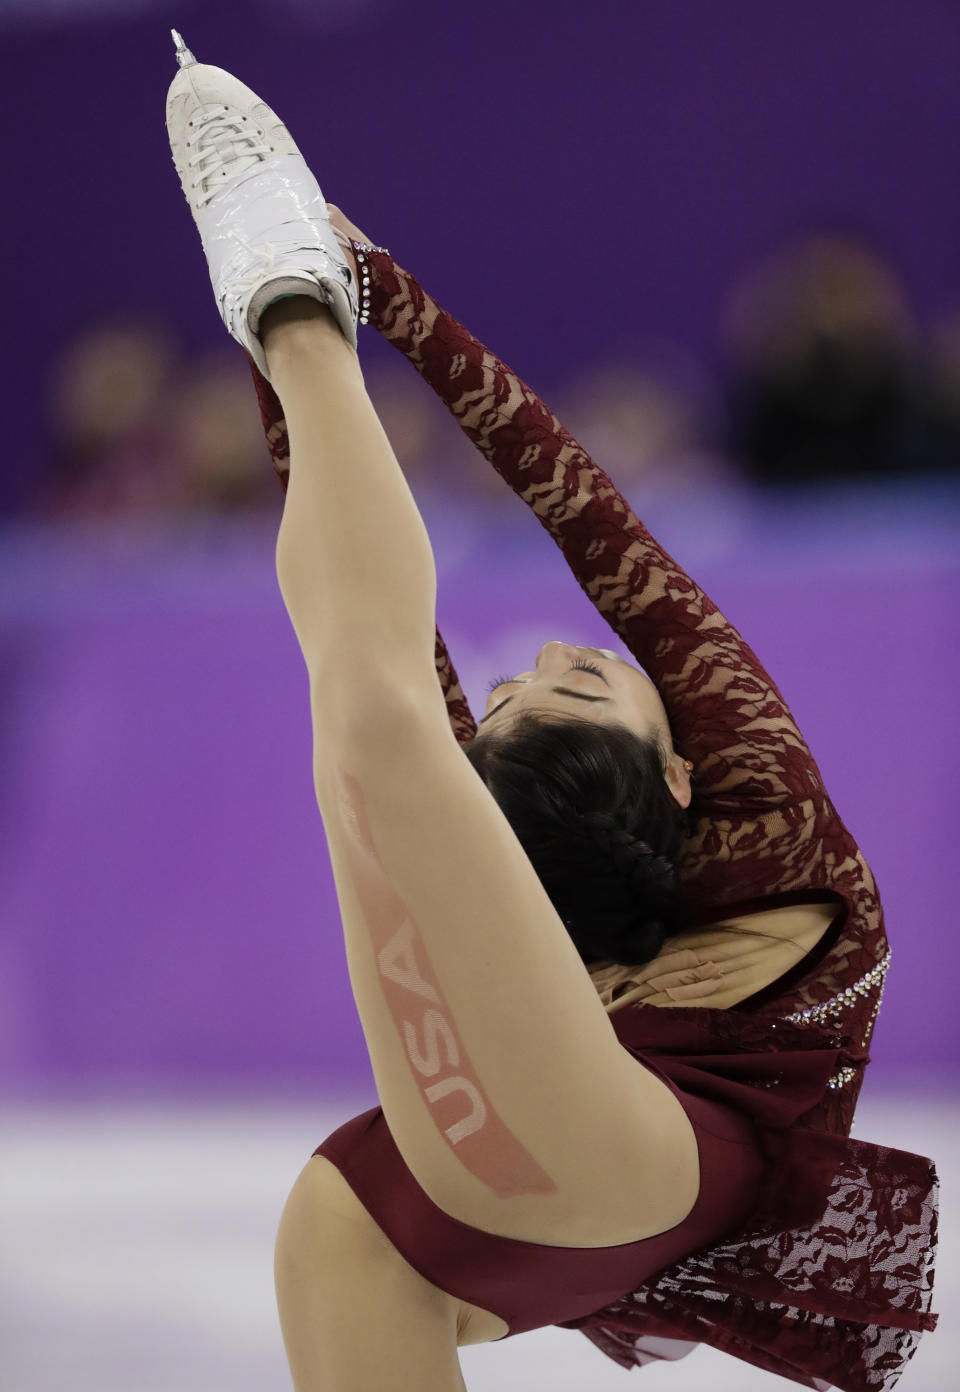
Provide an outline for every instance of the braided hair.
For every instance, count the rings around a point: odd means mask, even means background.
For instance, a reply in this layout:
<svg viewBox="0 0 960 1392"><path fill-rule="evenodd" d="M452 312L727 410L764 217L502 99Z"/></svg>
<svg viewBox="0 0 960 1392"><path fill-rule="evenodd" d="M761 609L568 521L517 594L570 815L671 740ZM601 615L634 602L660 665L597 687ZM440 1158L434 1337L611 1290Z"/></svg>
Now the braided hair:
<svg viewBox="0 0 960 1392"><path fill-rule="evenodd" d="M690 827L690 815L675 799L666 782L667 757L656 736L640 737L623 724L592 721L575 716L521 712L505 730L480 734L462 749L505 815L585 963L604 960L637 966L656 957L666 939L685 929L696 905L680 884L677 867Z"/></svg>

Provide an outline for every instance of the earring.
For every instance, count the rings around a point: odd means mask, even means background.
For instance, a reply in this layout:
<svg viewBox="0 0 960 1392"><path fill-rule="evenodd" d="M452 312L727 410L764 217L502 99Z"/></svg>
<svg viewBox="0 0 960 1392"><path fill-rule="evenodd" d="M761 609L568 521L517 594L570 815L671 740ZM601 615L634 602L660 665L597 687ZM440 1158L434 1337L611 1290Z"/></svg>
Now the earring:
<svg viewBox="0 0 960 1392"><path fill-rule="evenodd" d="M694 764L688 759L683 760L684 767L688 773L692 772L694 768Z"/></svg>

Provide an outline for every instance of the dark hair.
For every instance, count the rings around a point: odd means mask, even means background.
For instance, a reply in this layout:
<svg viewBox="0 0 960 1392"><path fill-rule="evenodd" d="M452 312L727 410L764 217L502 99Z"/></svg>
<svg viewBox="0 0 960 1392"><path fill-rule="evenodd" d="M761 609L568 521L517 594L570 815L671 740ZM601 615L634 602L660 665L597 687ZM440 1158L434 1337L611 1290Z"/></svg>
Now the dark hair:
<svg viewBox="0 0 960 1392"><path fill-rule="evenodd" d="M480 734L461 748L505 815L585 963L603 959L635 966L654 959L667 938L687 927L695 902L679 884L677 866L690 827L690 813L675 800L666 782L667 758L656 737L642 738L622 724L591 721L577 717L520 712L505 730Z"/></svg>

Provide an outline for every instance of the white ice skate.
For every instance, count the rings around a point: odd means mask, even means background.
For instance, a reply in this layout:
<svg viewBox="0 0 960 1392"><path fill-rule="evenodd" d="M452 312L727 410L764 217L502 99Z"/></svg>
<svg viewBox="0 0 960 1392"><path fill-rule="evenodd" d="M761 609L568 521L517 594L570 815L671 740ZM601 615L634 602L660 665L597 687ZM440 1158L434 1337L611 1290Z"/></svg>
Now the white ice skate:
<svg viewBox="0 0 960 1392"><path fill-rule="evenodd" d="M228 332L250 353L262 373L269 380L266 358L256 330L267 304L285 294L305 294L328 306L354 351L357 346L358 288L330 221L323 194L284 124L256 94L229 73L217 67L197 63L177 31L172 31L180 70L169 87L165 117L173 160L202 241L217 305Z"/></svg>

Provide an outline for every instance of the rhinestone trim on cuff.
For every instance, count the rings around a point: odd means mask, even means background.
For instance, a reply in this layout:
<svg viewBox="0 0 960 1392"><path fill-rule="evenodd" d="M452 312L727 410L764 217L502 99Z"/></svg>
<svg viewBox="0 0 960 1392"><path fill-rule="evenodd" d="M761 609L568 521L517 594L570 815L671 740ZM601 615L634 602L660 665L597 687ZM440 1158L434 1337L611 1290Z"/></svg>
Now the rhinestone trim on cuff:
<svg viewBox="0 0 960 1392"><path fill-rule="evenodd" d="M378 252L390 255L388 248L358 242L351 238L351 243L354 249L361 279L359 324L365 324L369 323L370 293L370 280L369 267L367 263L367 254L371 252Z"/></svg>

